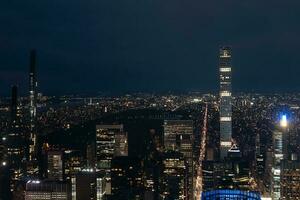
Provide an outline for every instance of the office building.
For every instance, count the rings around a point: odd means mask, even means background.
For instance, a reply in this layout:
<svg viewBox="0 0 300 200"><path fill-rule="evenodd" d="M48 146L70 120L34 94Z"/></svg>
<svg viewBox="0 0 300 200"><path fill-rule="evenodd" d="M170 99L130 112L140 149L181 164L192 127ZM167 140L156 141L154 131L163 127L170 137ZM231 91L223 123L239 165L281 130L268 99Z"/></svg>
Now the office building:
<svg viewBox="0 0 300 200"><path fill-rule="evenodd" d="M160 198L163 199L170 199L187 200L188 198L188 166L184 157L181 153L173 151L168 151L163 154L163 167L162 174L160 179L161 181L159 186L160 194Z"/></svg>
<svg viewBox="0 0 300 200"><path fill-rule="evenodd" d="M165 120L164 123L164 144L165 150L179 150L179 147L178 142L180 138L181 135L189 135L193 136L193 121L191 120Z"/></svg>
<svg viewBox="0 0 300 200"><path fill-rule="evenodd" d="M111 161L114 156L122 154L124 155L128 155L128 149L126 143L127 143L126 134L123 129L123 125L97 125L96 128L96 167L101 170L108 170L109 172L111 165Z"/></svg>
<svg viewBox="0 0 300 200"><path fill-rule="evenodd" d="M87 163L86 164L88 168L95 168L96 166L96 155L95 144L93 143L88 143L87 146L86 151L87 157L86 155L87 159Z"/></svg>
<svg viewBox="0 0 300 200"><path fill-rule="evenodd" d="M116 155L120 156L121 155L128 155L127 140L125 137L126 134L123 129L123 125L122 124L120 125L97 125L96 128L96 168L101 171L106 173L106 193L107 195L111 194L111 161Z"/></svg>
<svg viewBox="0 0 300 200"><path fill-rule="evenodd" d="M188 186L187 184L188 192L188 198L191 199L193 195L194 188L193 186L194 178L193 180L194 175L193 152L194 135L193 132L194 132L193 121L191 120L165 120L164 123L164 146L166 151L177 151L183 154L184 158L185 157L188 168Z"/></svg>
<svg viewBox="0 0 300 200"><path fill-rule="evenodd" d="M274 129L273 134L273 156L272 154L273 161L272 166L271 187L271 191L272 199L275 200L280 200L281 198L281 185L280 187L281 181L281 163L284 158L285 158L284 153L284 135L287 130L287 120L285 115L281 118L280 122L280 126L278 126Z"/></svg>
<svg viewBox="0 0 300 200"><path fill-rule="evenodd" d="M6 157L3 162L9 166L10 171L11 187L11 191L14 191L16 182L20 180L25 173L25 134L24 129L21 122L21 115L19 107L17 89L17 85L12 87L11 110L11 115L10 128L7 136L3 137L2 139L6 146Z"/></svg>
<svg viewBox="0 0 300 200"><path fill-rule="evenodd" d="M139 158L133 157L126 157L122 156L120 157L116 157L112 159L111 178L111 192L113 199L121 199L125 200L138 199L142 199L143 197L143 182L142 177L141 164L142 164Z"/></svg>
<svg viewBox="0 0 300 200"><path fill-rule="evenodd" d="M232 60L231 55L232 57L231 48L229 47L221 47L219 51L219 59L220 81L220 159L224 159L227 155L227 153L231 146L232 128L232 88L231 84L232 78L231 74L232 64Z"/></svg>
<svg viewBox="0 0 300 200"><path fill-rule="evenodd" d="M48 181L31 180L26 183L25 196L25 200L71 200L71 185L65 182L49 181Z"/></svg>
<svg viewBox="0 0 300 200"><path fill-rule="evenodd" d="M81 171L83 164L83 159L80 151L76 150L65 150L64 153L64 157L63 161L64 165L64 169L65 179L67 180L71 180L71 178L75 176L75 175Z"/></svg>
<svg viewBox="0 0 300 200"><path fill-rule="evenodd" d="M64 166L63 159L64 161L63 155L63 151L58 151L53 150L55 151L48 151L47 154L48 161L47 165L48 167L47 173L48 175L48 179L53 180L58 180L62 181L64 177Z"/></svg>
<svg viewBox="0 0 300 200"><path fill-rule="evenodd" d="M128 156L128 143L127 139L128 139L127 133L119 132L117 132L115 136L115 143L114 156Z"/></svg>
<svg viewBox="0 0 300 200"><path fill-rule="evenodd" d="M284 200L299 200L300 198L300 162L298 161L290 161L286 160L281 163L281 185L281 190L280 188L281 195L281 199Z"/></svg>
<svg viewBox="0 0 300 200"><path fill-rule="evenodd" d="M96 172L96 170L92 169L83 169L83 170L71 178L72 188L72 200L104 200L106 193L106 181L105 174L104 174L100 172Z"/></svg>

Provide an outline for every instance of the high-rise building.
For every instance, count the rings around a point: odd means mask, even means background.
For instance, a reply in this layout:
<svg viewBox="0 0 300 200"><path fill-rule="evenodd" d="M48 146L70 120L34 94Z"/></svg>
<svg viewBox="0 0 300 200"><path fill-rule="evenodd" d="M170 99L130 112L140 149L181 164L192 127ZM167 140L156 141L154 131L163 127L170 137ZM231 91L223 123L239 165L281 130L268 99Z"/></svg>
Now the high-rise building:
<svg viewBox="0 0 300 200"><path fill-rule="evenodd" d="M193 187L193 181L194 183L193 176L194 172L193 155L194 132L193 121L191 120L165 120L164 123L164 142L165 150L168 151L168 150L175 151L182 153L186 160L188 168L188 199L191 199L193 195L194 188Z"/></svg>
<svg viewBox="0 0 300 200"><path fill-rule="evenodd" d="M168 199L187 200L188 198L188 167L186 161L186 160L182 154L178 152L174 151L168 151L163 154L163 170L160 180L159 191L160 189L160 199Z"/></svg>
<svg viewBox="0 0 300 200"><path fill-rule="evenodd" d="M106 183L105 174L101 173L102 172L97 172L93 169L84 169L79 173L75 175L77 176L72 177L71 181L72 185L72 200L104 200L106 191Z"/></svg>
<svg viewBox="0 0 300 200"><path fill-rule="evenodd" d="M281 174L281 191L280 189L281 195L281 199L284 200L299 200L300 198L300 162L298 161L290 161L286 160L281 163L281 169L282 167Z"/></svg>
<svg viewBox="0 0 300 200"><path fill-rule="evenodd" d="M127 139L122 140L125 141L121 143L121 137L123 137L119 135L124 135L124 138L126 134L123 129L123 125L97 125L96 128L96 167L101 170L110 170L112 158L117 155L114 153L121 154L121 152L126 150L126 145L123 143L127 143ZM122 152L122 154L128 155L128 152ZM116 142L116 138L119 138L117 144ZM121 145L122 146L117 146L117 145Z"/></svg>
<svg viewBox="0 0 300 200"><path fill-rule="evenodd" d="M231 148L232 124L232 88L231 84L232 78L231 71L232 67L231 48L229 47L221 47L219 51L219 60L220 82L220 159L224 159L227 155L228 150Z"/></svg>
<svg viewBox="0 0 300 200"><path fill-rule="evenodd" d="M76 150L65 150L64 153L64 161L65 179L68 180L72 180L70 179L76 175L76 174L80 172L83 165L83 161L82 156L80 151ZM90 167L93 168L95 167Z"/></svg>
<svg viewBox="0 0 300 200"><path fill-rule="evenodd" d="M279 127L278 125L273 132L273 153L272 157L273 159L272 168L271 173L272 171L271 184L271 189L272 199L275 200L280 200L281 198L281 180L282 162L285 158L286 154L285 149L285 144L288 142L284 140L285 135L288 130L288 127L286 115L283 115L281 118Z"/></svg>
<svg viewBox="0 0 300 200"><path fill-rule="evenodd" d="M48 176L48 179L53 180L58 180L62 181L64 177L64 171L63 156L63 152L61 151L48 151L47 155L48 161L48 168L47 172Z"/></svg>
<svg viewBox="0 0 300 200"><path fill-rule="evenodd" d="M29 102L30 122L30 129L29 148L29 160L33 160L36 156L37 140L36 121L37 113L37 84L36 65L36 52L37 51L33 50L30 53L30 59L29 78Z"/></svg>
<svg viewBox="0 0 300 200"><path fill-rule="evenodd" d="M24 130L22 127L20 116L20 111L19 107L17 90L17 86L13 86L12 88L11 109L11 116L10 129L8 134L5 138L6 147L7 153L7 164L9 165L11 178L11 191L14 191L15 183L20 180L22 176L25 172L24 162L25 158L25 147L24 149L25 141L25 135Z"/></svg>
<svg viewBox="0 0 300 200"><path fill-rule="evenodd" d="M110 194L111 192L111 161L114 157L118 155L119 156L123 155L124 156L128 155L128 152L125 152L128 150L127 145L127 140L125 137L126 134L123 129L123 125L122 124L120 125L97 125L96 128L96 168L101 171L106 173L106 194Z"/></svg>
<svg viewBox="0 0 300 200"><path fill-rule="evenodd" d="M292 141L293 136L293 123L289 124L289 120L287 119L287 115L282 115L278 124L275 128L273 132L272 160L272 164L270 172L270 190L271 196L273 200L294 199L300 199L300 168L299 170L300 165L295 156L293 151L298 148L293 148L296 143Z"/></svg>
<svg viewBox="0 0 300 200"><path fill-rule="evenodd" d="M51 181L47 181L31 180L26 183L25 196L25 200L71 200L71 186L69 183L63 182Z"/></svg>
<svg viewBox="0 0 300 200"><path fill-rule="evenodd" d="M143 182L141 168L141 161L140 159L135 157L122 156L120 157L116 157L112 159L111 178L111 192L113 199L121 199L125 200L138 199L142 199L143 197Z"/></svg>
<svg viewBox="0 0 300 200"><path fill-rule="evenodd" d="M86 164L88 168L95 168L96 164L96 158L95 143L90 143L88 144L87 145L86 151L87 157L86 155L87 159L87 163Z"/></svg>
<svg viewBox="0 0 300 200"><path fill-rule="evenodd" d="M179 142L181 134L182 135L189 135L193 136L193 121L191 120L165 120L164 123L164 144L165 150L178 150L179 148L178 142Z"/></svg>
<svg viewBox="0 0 300 200"><path fill-rule="evenodd" d="M119 132L117 134L116 132L115 139L115 143L114 156L128 156L128 144L127 137L128 139L127 133Z"/></svg>

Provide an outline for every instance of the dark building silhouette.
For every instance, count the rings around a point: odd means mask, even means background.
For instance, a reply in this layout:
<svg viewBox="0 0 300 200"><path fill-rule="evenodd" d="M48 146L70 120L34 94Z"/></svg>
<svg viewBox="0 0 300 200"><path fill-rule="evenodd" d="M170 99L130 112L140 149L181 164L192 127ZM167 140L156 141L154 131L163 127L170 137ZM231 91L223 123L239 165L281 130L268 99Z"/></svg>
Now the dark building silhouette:
<svg viewBox="0 0 300 200"><path fill-rule="evenodd" d="M102 172L97 172L93 169L84 169L73 177L72 178L72 199L77 200L89 200L104 199L105 193L106 181L105 174L101 173Z"/></svg>
<svg viewBox="0 0 300 200"><path fill-rule="evenodd" d="M141 161L137 158L133 157L121 156L120 157L116 157L112 159L111 164L111 190L113 199L121 199L125 200L134 199L142 199L143 193L143 187L141 167Z"/></svg>

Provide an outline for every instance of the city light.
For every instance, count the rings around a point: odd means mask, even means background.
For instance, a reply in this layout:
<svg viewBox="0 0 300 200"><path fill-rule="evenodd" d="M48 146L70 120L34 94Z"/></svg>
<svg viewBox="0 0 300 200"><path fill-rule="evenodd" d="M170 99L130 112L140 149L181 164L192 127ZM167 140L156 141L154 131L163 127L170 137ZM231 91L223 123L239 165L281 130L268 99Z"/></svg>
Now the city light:
<svg viewBox="0 0 300 200"><path fill-rule="evenodd" d="M288 122L287 117L286 115L282 115L281 118L280 122L280 126L284 128L288 126Z"/></svg>

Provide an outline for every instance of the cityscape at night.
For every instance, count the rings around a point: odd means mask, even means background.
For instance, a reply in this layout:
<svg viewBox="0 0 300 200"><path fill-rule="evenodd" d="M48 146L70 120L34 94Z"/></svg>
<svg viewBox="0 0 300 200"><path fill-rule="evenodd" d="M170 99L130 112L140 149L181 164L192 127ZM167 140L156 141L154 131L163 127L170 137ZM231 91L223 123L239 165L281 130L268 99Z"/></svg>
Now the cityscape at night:
<svg viewBox="0 0 300 200"><path fill-rule="evenodd" d="M300 19L300 1L287 2L275 0L268 3L255 0L248 2L239 2L232 0L216 2L169 0L118 1L94 0L53 1L46 0L37 2L5 2L0 8L0 20L4 27L0 34L0 200L300 200L300 89L299 68L300 58L298 54L300 27L297 19Z"/></svg>

